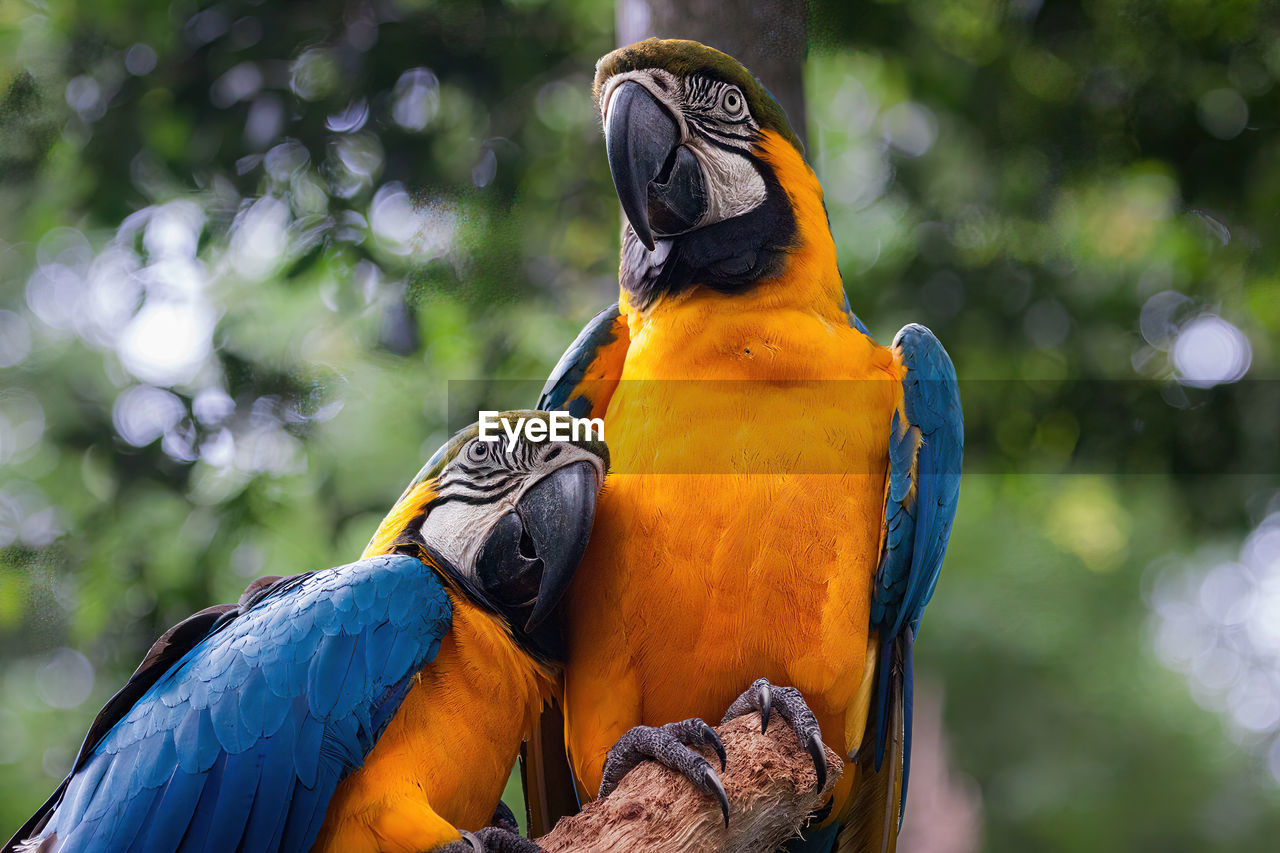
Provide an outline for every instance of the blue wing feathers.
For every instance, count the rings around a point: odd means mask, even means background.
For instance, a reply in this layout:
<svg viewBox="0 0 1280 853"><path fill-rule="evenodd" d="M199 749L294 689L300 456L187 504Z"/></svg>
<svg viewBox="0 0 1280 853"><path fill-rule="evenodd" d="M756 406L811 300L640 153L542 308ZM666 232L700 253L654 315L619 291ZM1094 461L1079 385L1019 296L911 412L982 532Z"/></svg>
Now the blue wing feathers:
<svg viewBox="0 0 1280 853"><path fill-rule="evenodd" d="M109 814L110 818L102 822L103 831L110 829L105 838L106 850L127 850L133 846L147 819L154 806L157 792L152 789L142 791L139 795L129 800L117 804Z"/></svg>
<svg viewBox="0 0 1280 853"><path fill-rule="evenodd" d="M385 615L385 613L370 612L375 610L374 605L378 598L378 583L358 585L350 590L350 598L358 612L369 612L370 618Z"/></svg>
<svg viewBox="0 0 1280 853"><path fill-rule="evenodd" d="M355 703L356 696L344 697L344 691L356 648L357 636L346 634L339 634L326 641L311 663L306 693L312 714L319 719L327 719L336 712L339 716L348 711Z"/></svg>
<svg viewBox="0 0 1280 853"><path fill-rule="evenodd" d="M909 758L911 753L913 709L914 701L913 660L914 638L913 629L908 627L902 642L903 654L903 718L904 722L903 741L903 773L901 789L901 801L904 805L899 815L904 814L910 771L910 763Z"/></svg>
<svg viewBox="0 0 1280 853"><path fill-rule="evenodd" d="M395 595L393 594L389 603L387 617L390 622L398 626L403 624L407 619L409 615L412 603L408 596Z"/></svg>
<svg viewBox="0 0 1280 853"><path fill-rule="evenodd" d="M210 770L217 761L222 752L207 707L190 712L196 723L194 730L195 738L193 743L187 745L191 752L188 760L193 762L190 772L204 773ZM181 744L178 752L181 756Z"/></svg>
<svg viewBox="0 0 1280 853"><path fill-rule="evenodd" d="M311 617L315 628L320 630L325 635L331 637L339 635L346 626L332 603L327 599L320 599L313 604L311 610Z"/></svg>
<svg viewBox="0 0 1280 853"><path fill-rule="evenodd" d="M221 694L216 701L211 704L209 711L210 722L221 752L236 755L247 749L253 742L242 722L239 705L239 695L228 697L228 701L222 701Z"/></svg>
<svg viewBox="0 0 1280 853"><path fill-rule="evenodd" d="M203 840L204 848L210 851L222 851L233 850L239 845L255 799L260 788L261 772L264 761L272 757L270 753L247 749L237 754L225 755L219 794L215 802L211 822L211 830Z"/></svg>
<svg viewBox="0 0 1280 853"><path fill-rule="evenodd" d="M313 787L305 787L300 782L296 784L290 801L281 840L280 849L290 851L304 851L309 849L319 831L323 818L324 811L338 781L334 780L331 787L320 785Z"/></svg>
<svg viewBox="0 0 1280 853"><path fill-rule="evenodd" d="M370 716L370 727L374 741L380 737L412 685L414 677L410 676L388 689L373 707ZM438 640L433 646L429 655L433 658L439 647Z"/></svg>
<svg viewBox="0 0 1280 853"><path fill-rule="evenodd" d="M386 665L390 671L400 671L406 669L406 665L414 656L417 652L415 644L403 636L398 635L386 659ZM434 658L434 651L430 656Z"/></svg>
<svg viewBox="0 0 1280 853"><path fill-rule="evenodd" d="M183 837L182 850L200 851L204 849L202 841L209 836L219 795L221 791L222 776L226 755L219 755L204 777L204 783L190 822Z"/></svg>
<svg viewBox="0 0 1280 853"><path fill-rule="evenodd" d="M354 716L345 720L340 725L327 727L321 746L321 757L323 769L320 775L321 780L331 778L342 779L362 763L363 757L372 746L372 739L362 736L358 721Z"/></svg>
<svg viewBox="0 0 1280 853"><path fill-rule="evenodd" d="M239 849L256 853L269 853L277 849L296 781L291 765L286 761L273 761L264 763L263 775ZM286 729L274 737L282 739L281 743L273 745L273 750L278 754L289 754L293 748L291 742L285 743L291 730Z"/></svg>
<svg viewBox="0 0 1280 853"><path fill-rule="evenodd" d="M97 784L96 789L84 812L84 820L97 823L106 815L118 798L113 793L117 791L127 790L128 779L131 769L126 761L119 761L104 759L110 761L105 773Z"/></svg>
<svg viewBox="0 0 1280 853"><path fill-rule="evenodd" d="M74 791L65 791L60 809L67 817L70 826L81 821L110 763L105 760L88 762L77 775L79 783Z"/></svg>
<svg viewBox="0 0 1280 853"><path fill-rule="evenodd" d="M333 589L327 601L341 617L346 621L363 624L356 612L353 591L343 584Z"/></svg>
<svg viewBox="0 0 1280 853"><path fill-rule="evenodd" d="M290 717L292 709L292 701L275 694L268 685L268 696L264 699L263 712L263 736L268 737L274 736L283 731Z"/></svg>
<svg viewBox="0 0 1280 853"><path fill-rule="evenodd" d="M239 724L243 729L247 741L246 748L265 735L266 711L270 695L266 685L265 677L260 668L254 668L242 684L238 692L238 706L237 711ZM230 707L232 703L224 703Z"/></svg>
<svg viewBox="0 0 1280 853"><path fill-rule="evenodd" d="M885 523L889 534L877 577L877 594L873 603L873 625L893 637L906 625L917 625L924 606L936 583L957 503L963 442L963 425L955 370L943 347L926 328L913 324L904 328L894 340L907 371L903 384L902 412L907 422L905 430L895 412L890 443L890 484Z"/></svg>
<svg viewBox="0 0 1280 853"><path fill-rule="evenodd" d="M905 368L901 413L895 412L890 428L888 491L885 512L885 542L871 604L871 625L878 632L880 647L875 732L875 765L879 769L889 735L890 703L902 702L903 713L902 803L906 800L912 727L914 633L936 585L958 501L963 442L962 412L954 367L940 342L925 327L913 324L904 327L893 340ZM896 671L901 673L901 680L890 676Z"/></svg>
<svg viewBox="0 0 1280 853"><path fill-rule="evenodd" d="M317 835L329 801L340 780L361 764L405 696L417 671L434 658L452 617L448 597L438 576L417 559L393 554L282 581L245 599L244 609L185 628L189 648L179 657L169 648L165 672L131 688L139 695L130 707L114 707L118 719L85 751L58 798L51 799L41 835L58 832L57 850L98 851L307 850ZM20 834L3 851L30 836Z"/></svg>
<svg viewBox="0 0 1280 853"><path fill-rule="evenodd" d="M165 853L178 849L198 803L205 779L202 775L188 773L179 768L175 768L163 790L153 814L152 820L140 849L145 853Z"/></svg>
<svg viewBox="0 0 1280 853"><path fill-rule="evenodd" d="M311 630L309 624L304 632L300 626L295 626L291 637L286 641L292 645L292 655L288 661L280 661L273 671L279 675L276 685L291 685L287 687L280 686L273 688L282 695L293 695L300 685L293 680L297 677L290 663L304 668L312 659L320 642L324 637L323 632Z"/></svg>
<svg viewBox="0 0 1280 853"><path fill-rule="evenodd" d="M172 731L154 733L148 740L153 746L152 751L139 755L138 766L139 772L137 786L144 788L157 788L165 783L176 764L177 754Z"/></svg>
<svg viewBox="0 0 1280 853"><path fill-rule="evenodd" d="M245 850L260 851L271 849L271 840L281 833L297 778L289 758L294 748L292 727L286 726L269 739L272 759L263 763L262 776L241 844Z"/></svg>
<svg viewBox="0 0 1280 853"><path fill-rule="evenodd" d="M369 669L373 669L387 661L397 636L397 632L394 626L385 622L376 626L367 634L365 644L365 664Z"/></svg>

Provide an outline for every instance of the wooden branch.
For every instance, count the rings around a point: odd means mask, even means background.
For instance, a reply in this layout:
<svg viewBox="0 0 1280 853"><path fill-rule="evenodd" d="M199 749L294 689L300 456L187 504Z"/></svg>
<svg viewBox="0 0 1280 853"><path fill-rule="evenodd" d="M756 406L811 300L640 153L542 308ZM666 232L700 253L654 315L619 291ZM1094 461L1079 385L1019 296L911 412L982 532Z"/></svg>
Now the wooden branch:
<svg viewBox="0 0 1280 853"><path fill-rule="evenodd" d="M588 804L580 814L563 819L537 843L548 853L631 853L635 851L696 851L708 853L770 853L797 834L808 815L823 804L844 769L841 758L827 748L828 776L823 792L814 791L817 779L810 756L802 749L787 723L774 714L768 734L760 734L760 715L751 713L717 728L728 755L727 768L720 775L730 801L730 821L726 830L718 804L681 776L652 761L633 769L607 799ZM708 748L702 752L718 768L718 761Z"/></svg>

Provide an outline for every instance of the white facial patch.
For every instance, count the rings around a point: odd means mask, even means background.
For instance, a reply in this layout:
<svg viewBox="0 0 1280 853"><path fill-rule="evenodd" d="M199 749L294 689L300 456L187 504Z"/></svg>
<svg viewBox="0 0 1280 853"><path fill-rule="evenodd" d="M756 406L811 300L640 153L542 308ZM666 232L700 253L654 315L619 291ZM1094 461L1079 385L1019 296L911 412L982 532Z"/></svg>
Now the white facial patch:
<svg viewBox="0 0 1280 853"><path fill-rule="evenodd" d="M767 195L767 189L763 178L749 159L741 154L713 145L698 137L686 143L702 166L708 191L708 208L700 225L707 225L747 213L763 204Z"/></svg>
<svg viewBox="0 0 1280 853"><path fill-rule="evenodd" d="M503 501L499 505L467 503L459 501L450 501L431 508L419 532L424 542L450 561L456 567L462 569L473 565L479 549L494 524L514 506L514 502Z"/></svg>

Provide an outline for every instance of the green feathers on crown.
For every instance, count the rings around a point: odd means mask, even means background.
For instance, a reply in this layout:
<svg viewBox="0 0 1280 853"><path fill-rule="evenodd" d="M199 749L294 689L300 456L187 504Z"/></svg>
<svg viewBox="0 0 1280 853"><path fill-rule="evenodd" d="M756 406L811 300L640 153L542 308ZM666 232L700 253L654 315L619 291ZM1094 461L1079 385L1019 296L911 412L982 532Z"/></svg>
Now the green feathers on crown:
<svg viewBox="0 0 1280 853"><path fill-rule="evenodd" d="M792 129L782 108L760 81L738 61L721 51L692 40L651 38L618 49L602 57L597 64L594 88L597 104L605 80L617 74L631 71L658 68L682 78L698 74L736 85L743 91L751 114L762 129L773 130L785 138L798 150L803 151L803 147Z"/></svg>

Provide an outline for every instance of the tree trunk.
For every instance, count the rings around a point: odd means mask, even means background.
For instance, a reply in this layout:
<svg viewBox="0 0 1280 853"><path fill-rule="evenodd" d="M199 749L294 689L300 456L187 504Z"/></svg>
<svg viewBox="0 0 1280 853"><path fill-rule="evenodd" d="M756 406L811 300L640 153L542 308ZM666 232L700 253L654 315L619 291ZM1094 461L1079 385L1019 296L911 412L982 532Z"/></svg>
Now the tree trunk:
<svg viewBox="0 0 1280 853"><path fill-rule="evenodd" d="M760 715L749 713L717 728L727 753L727 766L720 775L730 802L729 825L726 829L719 806L683 777L652 761L633 769L607 799L590 802L579 814L559 820L553 831L536 842L548 853L631 853L635 851L684 851L700 853L771 853L800 831L808 816L825 802L843 770L843 761L827 748L828 776L823 791L816 791L817 778L810 755L800 746L793 731L776 715L767 734L760 733ZM702 753L718 767L709 748Z"/></svg>
<svg viewBox="0 0 1280 853"><path fill-rule="evenodd" d="M616 0L616 30L619 45L624 45L650 37L693 39L726 52L742 62L771 92L785 110L793 129L803 142L807 138L803 83L803 66L806 49L806 8L804 0Z"/></svg>

